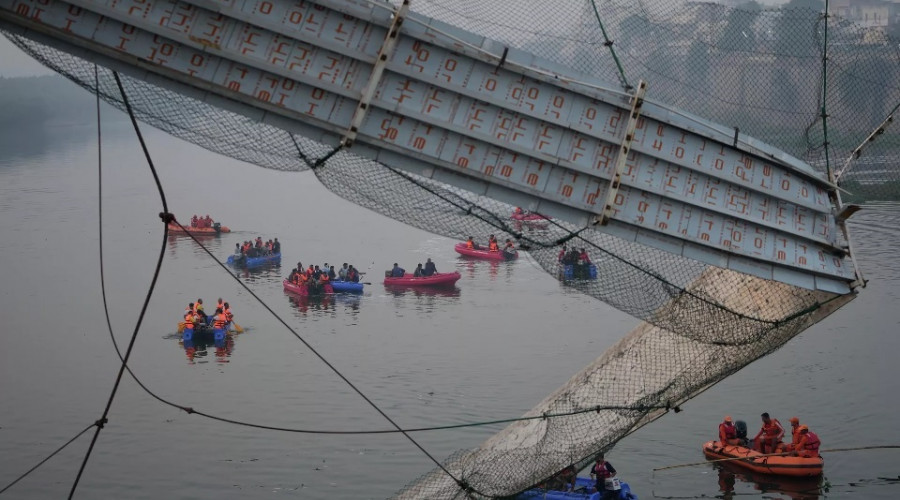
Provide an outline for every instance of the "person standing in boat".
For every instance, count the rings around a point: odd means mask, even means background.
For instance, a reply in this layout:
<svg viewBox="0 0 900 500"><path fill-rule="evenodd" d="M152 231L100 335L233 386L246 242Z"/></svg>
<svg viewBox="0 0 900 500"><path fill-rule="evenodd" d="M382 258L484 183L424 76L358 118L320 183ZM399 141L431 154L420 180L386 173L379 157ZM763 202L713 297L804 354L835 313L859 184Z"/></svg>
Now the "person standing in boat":
<svg viewBox="0 0 900 500"><path fill-rule="evenodd" d="M776 452L778 444L780 444L785 431L783 427L777 419L772 419L767 412L761 414L763 424L758 434L753 438L754 444L754 449L764 454Z"/></svg>
<svg viewBox="0 0 900 500"><path fill-rule="evenodd" d="M605 461L605 456L601 453L596 457L595 462L591 469L590 474L595 481L595 490L603 493L601 497L604 500L610 500L618 497L621 486L619 480L615 477L617 473L615 468L609 462Z"/></svg>
<svg viewBox="0 0 900 500"><path fill-rule="evenodd" d="M399 267L398 263L394 263L391 271L390 274L391 277L402 277L406 274L404 269Z"/></svg>
<svg viewBox="0 0 900 500"><path fill-rule="evenodd" d="M423 277L424 275L424 271L422 263L418 263L417 267L414 271L413 277Z"/></svg>
<svg viewBox="0 0 900 500"><path fill-rule="evenodd" d="M226 320L226 329L229 329L233 323L234 315L230 306L229 302L224 302L223 307L223 312L225 316Z"/></svg>
<svg viewBox="0 0 900 500"><path fill-rule="evenodd" d="M278 254L282 253L281 252L281 245L277 237L274 239L273 246L273 253Z"/></svg>
<svg viewBox="0 0 900 500"><path fill-rule="evenodd" d="M337 278L337 275L334 269L334 265L330 266L327 272L327 274L330 280L333 281Z"/></svg>
<svg viewBox="0 0 900 500"><path fill-rule="evenodd" d="M423 276L427 277L438 273L435 265L429 257L425 264L423 272Z"/></svg>
<svg viewBox="0 0 900 500"><path fill-rule="evenodd" d="M798 429L800 436L799 442L793 453L794 455L806 458L813 458L819 456L820 441L817 435L808 429L808 425L800 425Z"/></svg>
<svg viewBox="0 0 900 500"><path fill-rule="evenodd" d="M191 219L190 227L197 227L198 223L198 216L195 214L194 214Z"/></svg>
<svg viewBox="0 0 900 500"><path fill-rule="evenodd" d="M349 268L347 263L343 263L342 267L338 270L338 276L341 281L349 281L348 277L347 276L349 269Z"/></svg>
<svg viewBox="0 0 900 500"><path fill-rule="evenodd" d="M733 423L731 416L725 416L723 422L719 424L719 438L721 446L732 445L740 445L740 440L737 436L737 430Z"/></svg>

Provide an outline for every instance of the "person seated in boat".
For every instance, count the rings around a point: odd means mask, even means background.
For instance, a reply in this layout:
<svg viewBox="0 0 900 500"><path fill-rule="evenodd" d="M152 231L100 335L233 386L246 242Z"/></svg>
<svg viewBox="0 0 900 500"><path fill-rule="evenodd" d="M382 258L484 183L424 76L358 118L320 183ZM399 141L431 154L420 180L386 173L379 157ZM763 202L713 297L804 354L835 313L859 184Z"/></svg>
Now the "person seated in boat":
<svg viewBox="0 0 900 500"><path fill-rule="evenodd" d="M394 263L391 271L390 274L391 277L402 277L405 275L405 271L403 268L399 267L398 263Z"/></svg>
<svg viewBox="0 0 900 500"><path fill-rule="evenodd" d="M191 219L190 227L197 227L198 221L198 216L195 214L194 214Z"/></svg>
<svg viewBox="0 0 900 500"><path fill-rule="evenodd" d="M327 284L331 281L331 279L328 272L322 271L321 271L318 276L319 286L323 286Z"/></svg>
<svg viewBox="0 0 900 500"><path fill-rule="evenodd" d="M592 467L590 473L591 477L595 480L595 488L597 492L601 492L604 494L600 497L604 500L617 498L621 488L619 481L616 477L616 470L609 462L605 461L605 456L601 453L595 459L595 463Z"/></svg>
<svg viewBox="0 0 900 500"><path fill-rule="evenodd" d="M474 243L473 238L472 236L469 236L466 242L466 248L472 250L478 249L477 245Z"/></svg>
<svg viewBox="0 0 900 500"><path fill-rule="evenodd" d="M741 445L740 440L737 436L737 430L732 420L732 416L725 416L723 422L719 424L719 439L721 446L732 445Z"/></svg>
<svg viewBox="0 0 900 500"><path fill-rule="evenodd" d="M309 279L313 278L313 276L315 272L314 266L310 264L306 270L306 275Z"/></svg>
<svg viewBox="0 0 900 500"><path fill-rule="evenodd" d="M582 265L587 265L591 264L591 261L588 255L588 254L584 248L580 248L578 259Z"/></svg>
<svg viewBox="0 0 900 500"><path fill-rule="evenodd" d="M422 263L418 263L417 268L414 270L413 277L423 277L424 275L424 271Z"/></svg>
<svg viewBox="0 0 900 500"><path fill-rule="evenodd" d="M205 319L205 314L203 310L203 302L201 298L198 298L194 303L194 313L198 315Z"/></svg>
<svg viewBox="0 0 900 500"><path fill-rule="evenodd" d="M339 280L344 281L348 281L347 276L347 274L349 270L348 264L347 263L343 263L341 268L338 271L338 276Z"/></svg>
<svg viewBox="0 0 900 500"><path fill-rule="evenodd" d="M316 265L313 270L312 279L318 282L322 273L322 271L318 265Z"/></svg>
<svg viewBox="0 0 900 500"><path fill-rule="evenodd" d="M563 245L558 255L558 262L560 263L564 263L565 258L567 254L567 246Z"/></svg>
<svg viewBox="0 0 900 500"><path fill-rule="evenodd" d="M491 252L499 252L500 250L499 246L496 240L492 234L489 241L488 250Z"/></svg>
<svg viewBox="0 0 900 500"><path fill-rule="evenodd" d="M249 258L256 258L262 256L261 250L255 246L251 246L247 251L245 255Z"/></svg>
<svg viewBox="0 0 900 500"><path fill-rule="evenodd" d="M792 438L791 443L787 444L780 443L777 451L782 452L780 451L789 452L795 450L800 440L800 434L799 429L800 425L798 417L790 417L789 421L791 426L791 434Z"/></svg>
<svg viewBox="0 0 900 500"><path fill-rule="evenodd" d="M773 419L767 412L761 414L763 424L757 435L753 438L754 444L754 449L764 454L776 452L778 445L781 441L785 431L783 427L777 419Z"/></svg>
<svg viewBox="0 0 900 500"><path fill-rule="evenodd" d="M808 458L813 458L819 456L820 441L817 435L808 429L808 425L800 425L798 429L800 435L800 439L795 449L792 453L793 455Z"/></svg>
<svg viewBox="0 0 900 500"><path fill-rule="evenodd" d="M229 303L224 301L223 308L223 312L225 316L226 320L226 329L230 328L233 323L234 315Z"/></svg>
<svg viewBox="0 0 900 500"><path fill-rule="evenodd" d="M183 322L183 327L185 331L193 332L194 328L198 325L199 318L194 314L193 310L189 309L184 311Z"/></svg>
<svg viewBox="0 0 900 500"><path fill-rule="evenodd" d="M515 215L525 215L525 211L520 207L516 206L518 207L515 207L514 212Z"/></svg>
<svg viewBox="0 0 900 500"><path fill-rule="evenodd" d="M212 325L214 330L224 330L225 326L227 322L226 316L221 308L217 308L214 315L212 317Z"/></svg>
<svg viewBox="0 0 900 500"><path fill-rule="evenodd" d="M357 271L355 267L351 265L348 270L347 273L347 281L358 283L360 278L359 272Z"/></svg>
<svg viewBox="0 0 900 500"><path fill-rule="evenodd" d="M511 239L506 239L503 251L509 253L515 253L516 250L514 245Z"/></svg>
<svg viewBox="0 0 900 500"><path fill-rule="evenodd" d="M432 260L428 258L425 264L422 275L428 277L437 274L438 272L435 265Z"/></svg>
<svg viewBox="0 0 900 500"><path fill-rule="evenodd" d="M274 239L272 252L276 254L280 254L281 252L281 245L277 237L275 238Z"/></svg>
<svg viewBox="0 0 900 500"><path fill-rule="evenodd" d="M337 274L334 269L334 265L330 266L329 267L327 272L328 278L332 281L336 280L337 276Z"/></svg>
<svg viewBox="0 0 900 500"><path fill-rule="evenodd" d="M577 472L574 465L570 465L555 474L547 481L545 489L556 491L565 491L569 492L574 490L576 482Z"/></svg>
<svg viewBox="0 0 900 500"><path fill-rule="evenodd" d="M222 298L220 297L219 297L215 306L216 309L222 309L224 313L224 303Z"/></svg>

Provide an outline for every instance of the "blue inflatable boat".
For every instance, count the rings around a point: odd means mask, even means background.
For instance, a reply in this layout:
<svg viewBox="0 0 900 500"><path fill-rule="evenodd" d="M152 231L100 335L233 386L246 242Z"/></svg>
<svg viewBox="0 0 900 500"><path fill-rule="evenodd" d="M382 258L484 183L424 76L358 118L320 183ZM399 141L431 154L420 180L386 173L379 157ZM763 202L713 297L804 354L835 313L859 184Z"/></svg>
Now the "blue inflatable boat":
<svg viewBox="0 0 900 500"><path fill-rule="evenodd" d="M519 500L540 499L543 500L600 500L604 493L594 491L594 480L584 477L576 477L575 491L568 492L535 488L526 491L512 498ZM628 484L624 482L619 482L621 490L618 490L618 496L613 497L619 500L637 500L638 497L632 493Z"/></svg>
<svg viewBox="0 0 900 500"><path fill-rule="evenodd" d="M580 279L584 280L588 279L593 280L597 280L597 267L592 263L586 266L582 264L564 264L562 270L563 280L571 280Z"/></svg>
<svg viewBox="0 0 900 500"><path fill-rule="evenodd" d="M236 267L252 268L259 267L269 264L276 263L280 263L281 259L281 255L279 252L275 254L267 255L259 257L251 257L241 256L236 259L235 255L231 255L227 258L226 263Z"/></svg>
<svg viewBox="0 0 900 500"><path fill-rule="evenodd" d="M336 280L330 282L335 293L363 293L364 284L360 282L344 281Z"/></svg>

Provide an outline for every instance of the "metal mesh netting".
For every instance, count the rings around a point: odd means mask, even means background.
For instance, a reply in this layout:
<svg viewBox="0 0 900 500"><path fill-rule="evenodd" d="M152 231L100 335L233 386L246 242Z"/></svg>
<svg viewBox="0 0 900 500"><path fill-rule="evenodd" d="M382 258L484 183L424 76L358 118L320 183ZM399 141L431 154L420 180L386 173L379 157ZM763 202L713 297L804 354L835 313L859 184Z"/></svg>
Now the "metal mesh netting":
<svg viewBox="0 0 900 500"><path fill-rule="evenodd" d="M515 424L477 450L459 452L444 463L452 479L441 469L410 485L401 497L508 496L538 483L569 464L584 465L596 453L663 412L781 345L848 299L776 283L716 268L588 229L554 221L520 223L510 220L511 206L352 155L352 149L331 155L337 146L317 143L251 119L131 78L124 78L125 88L138 119L210 150L268 168L293 171L311 168L326 187L345 199L425 230L455 238L496 236L520 242L546 271L571 286L648 322L621 340L569 384L544 400L531 414L570 412L594 408L598 411ZM594 4L591 0L492 2L469 0L418 0L412 10L570 65L607 83L649 81L649 98L735 128L806 160L823 171L827 163L838 170L870 133L886 125L841 179L845 199L864 200L898 198L898 131L883 122L900 102L896 76L900 57L889 33L861 27L838 16L824 17L815 2L793 0L783 9L762 8L752 2L735 8L711 3L608 0ZM95 90L93 64L21 37L10 38L24 50L87 89ZM566 279L558 257L562 245L586 249L597 268L598 279ZM98 89L105 100L123 108L110 71L101 69ZM598 21L602 23L625 72L620 73ZM822 73L827 24L828 72Z"/></svg>

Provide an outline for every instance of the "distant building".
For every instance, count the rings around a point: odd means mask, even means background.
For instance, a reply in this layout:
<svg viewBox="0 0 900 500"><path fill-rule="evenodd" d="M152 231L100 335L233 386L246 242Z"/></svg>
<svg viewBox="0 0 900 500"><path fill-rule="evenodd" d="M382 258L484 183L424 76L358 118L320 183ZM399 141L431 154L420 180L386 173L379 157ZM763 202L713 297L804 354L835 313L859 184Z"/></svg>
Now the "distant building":
<svg viewBox="0 0 900 500"><path fill-rule="evenodd" d="M879 29L885 32L890 27L900 22L900 0L832 0L829 4L831 13L855 23L867 29Z"/></svg>

